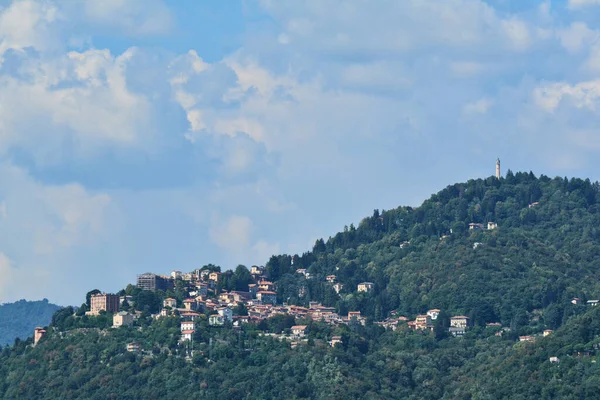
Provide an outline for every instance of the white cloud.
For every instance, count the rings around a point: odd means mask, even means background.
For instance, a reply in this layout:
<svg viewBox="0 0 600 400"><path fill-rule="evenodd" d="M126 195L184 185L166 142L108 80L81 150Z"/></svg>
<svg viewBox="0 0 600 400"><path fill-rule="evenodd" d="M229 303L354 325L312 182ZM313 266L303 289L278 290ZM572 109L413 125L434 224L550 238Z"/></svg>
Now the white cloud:
<svg viewBox="0 0 600 400"><path fill-rule="evenodd" d="M593 42L599 38L600 32L588 28L587 24L577 21L579 22L574 22L567 28L558 29L556 33L562 46L571 53L577 53L586 48Z"/></svg>
<svg viewBox="0 0 600 400"><path fill-rule="evenodd" d="M30 0L14 1L9 7L0 11L0 57L9 49L21 50L29 47L33 47L39 50L46 50L50 47L56 45L57 35L53 28L60 18L60 14L57 8L49 2L39 2Z"/></svg>
<svg viewBox="0 0 600 400"><path fill-rule="evenodd" d="M600 5L600 0L568 0L567 5L569 8L573 9L577 9L586 7L591 6L595 6Z"/></svg>
<svg viewBox="0 0 600 400"><path fill-rule="evenodd" d="M236 215L232 215L226 218L222 218L219 216L213 216L210 233L211 240L223 251L227 252L233 264L247 262L247 260L267 260L271 255L276 254L279 250L279 243L270 243L263 239L254 239L257 230L250 218L246 216Z"/></svg>
<svg viewBox="0 0 600 400"><path fill-rule="evenodd" d="M14 267L13 263L5 254L0 252L0 276L2 276L2 279L0 279L0 303L4 302L8 297L8 292L11 287L18 285L17 278L17 271Z"/></svg>
<svg viewBox="0 0 600 400"><path fill-rule="evenodd" d="M513 18L506 20L501 20L501 26L504 34L508 39L512 46L514 50L519 51L525 51L531 46L533 41L530 34L526 23L513 17Z"/></svg>
<svg viewBox="0 0 600 400"><path fill-rule="evenodd" d="M211 240L221 248L227 251L235 252L239 252L244 250L250 246L253 224L251 219L245 216L233 215L225 219L217 216L213 218L212 227L210 234Z"/></svg>
<svg viewBox="0 0 600 400"><path fill-rule="evenodd" d="M44 184L34 179L23 170L3 163L0 167L0 196L6 212L0 222L0 267L4 281L8 280L11 284L0 288L0 300L10 301L24 297L33 299L51 295L58 297L64 282L69 282L71 277L86 272L85 264L65 262L79 248L88 248L106 239L111 228L112 221L110 217L113 205L110 197L103 193L91 193L78 184L54 185ZM60 276L62 279L51 279Z"/></svg>
<svg viewBox="0 0 600 400"><path fill-rule="evenodd" d="M303 43L307 46L312 45L314 49L358 54L384 54L388 52L402 52L417 49L422 46L440 45L461 48L468 46L480 46L491 41L495 41L499 49L521 51L529 48L533 41L525 22L513 16L505 19L483 1L475 0L450 0L442 2L413 0L385 3L385 6L373 7L371 2L318 1L316 0L303 2L264 0L260 2L286 29L280 34L286 36L286 42Z"/></svg>
<svg viewBox="0 0 600 400"><path fill-rule="evenodd" d="M235 117L228 119L219 119L215 121L213 128L215 132L225 134L230 136L234 136L238 133L246 133L257 142L264 142L264 133L263 126L255 120L249 119L242 117Z"/></svg>
<svg viewBox="0 0 600 400"><path fill-rule="evenodd" d="M255 252L257 259L267 260L273 255L280 254L280 247L279 243L269 243L263 240L259 240L253 247L253 251Z"/></svg>
<svg viewBox="0 0 600 400"><path fill-rule="evenodd" d="M405 88L411 84L410 79L406 77L403 65L395 63L372 62L374 63L354 63L344 67L341 72L340 77L343 84L348 87L365 88L373 88L384 89L390 91L397 90Z"/></svg>
<svg viewBox="0 0 600 400"><path fill-rule="evenodd" d="M61 248L67 248L85 243L99 234L104 233L105 225L104 219L105 213L111 202L110 197L105 194L90 194L80 184L54 185L45 185L37 182L27 175L24 170L8 165L3 165L0 169L2 180L0 184L0 195L3 200L3 204L7 212L1 223L11 226L19 224L23 230L22 234L29 237L28 243L33 246L32 250L36 253L49 253Z"/></svg>
<svg viewBox="0 0 600 400"><path fill-rule="evenodd" d="M591 47L589 54L589 56L583 65L584 69L594 74L600 73L600 43L599 43Z"/></svg>
<svg viewBox="0 0 600 400"><path fill-rule="evenodd" d="M135 50L131 49L114 58L108 50L92 50L82 52L70 52L65 57L52 61L28 61L21 68L28 74L27 79L15 76L0 76L0 148L6 150L16 146L30 153L41 163L62 161L60 148L68 137L72 139L74 154L91 155L108 145L145 147L152 139L150 103L144 96L130 92L125 77L129 61L135 54Z"/></svg>
<svg viewBox="0 0 600 400"><path fill-rule="evenodd" d="M173 22L173 18L170 11L162 1L158 0L104 0L100 1L92 0L87 0L83 2L83 12L88 21L106 28L119 30L126 34L135 35L151 35L167 33L172 28Z"/></svg>
<svg viewBox="0 0 600 400"><path fill-rule="evenodd" d="M552 112L556 110L563 101L567 100L577 108L586 108L592 110L596 110L596 106L600 95L600 81L588 81L572 85L562 82L545 84L538 87L533 91L533 100L537 106L548 112Z"/></svg>

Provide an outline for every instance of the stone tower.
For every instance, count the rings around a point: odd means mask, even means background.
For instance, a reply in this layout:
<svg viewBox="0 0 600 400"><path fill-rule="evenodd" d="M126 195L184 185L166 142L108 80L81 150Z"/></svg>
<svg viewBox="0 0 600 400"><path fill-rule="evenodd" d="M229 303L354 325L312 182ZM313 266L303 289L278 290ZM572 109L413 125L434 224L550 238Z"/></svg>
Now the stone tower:
<svg viewBox="0 0 600 400"><path fill-rule="evenodd" d="M499 179L501 178L500 163L499 157L496 162L496 168L495 175L497 179Z"/></svg>

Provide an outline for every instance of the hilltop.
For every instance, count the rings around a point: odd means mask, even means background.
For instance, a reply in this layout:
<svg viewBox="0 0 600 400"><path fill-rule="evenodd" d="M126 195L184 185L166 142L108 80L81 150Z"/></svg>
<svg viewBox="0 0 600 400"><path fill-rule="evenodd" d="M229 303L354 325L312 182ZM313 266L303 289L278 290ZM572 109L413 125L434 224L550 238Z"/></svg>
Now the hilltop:
<svg viewBox="0 0 600 400"><path fill-rule="evenodd" d="M8 344L12 345L17 338L23 340L31 336L33 329L37 326L44 326L50 323L52 315L61 307L50 303L46 299L39 301L30 301L22 300L12 303L0 304L0 347Z"/></svg>
<svg viewBox="0 0 600 400"><path fill-rule="evenodd" d="M596 358L600 329L597 322L600 289L597 256L600 252L600 184L580 179L555 178L508 172L506 177L472 180L446 187L419 206L374 211L372 215L326 240L318 239L312 250L300 255L275 255L263 266L239 267L227 272L212 264L187 272L174 271L170 277L143 273L137 283L112 296L91 291L79 309L65 308L56 312L44 338L34 347L30 339L0 354L0 397L91 398L180 398L192 393L198 397L237 398L398 398L575 398L600 396Z"/></svg>

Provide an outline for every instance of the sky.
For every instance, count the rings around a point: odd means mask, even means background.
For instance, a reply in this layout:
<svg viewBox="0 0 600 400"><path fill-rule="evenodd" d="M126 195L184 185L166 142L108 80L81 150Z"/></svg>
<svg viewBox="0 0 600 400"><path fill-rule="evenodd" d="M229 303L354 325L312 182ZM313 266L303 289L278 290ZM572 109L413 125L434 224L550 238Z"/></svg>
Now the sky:
<svg viewBox="0 0 600 400"><path fill-rule="evenodd" d="M0 302L47 298L56 304L82 304L87 290L118 291L144 272L188 271L212 262L227 270L239 265L265 264L272 254L299 254L310 249L316 238L328 237L377 210L417 204L452 183L493 175L497 156L503 169L598 180L600 89L600 0L354 0L241 0L215 1L117 0L89 1L18 0L0 2Z"/></svg>

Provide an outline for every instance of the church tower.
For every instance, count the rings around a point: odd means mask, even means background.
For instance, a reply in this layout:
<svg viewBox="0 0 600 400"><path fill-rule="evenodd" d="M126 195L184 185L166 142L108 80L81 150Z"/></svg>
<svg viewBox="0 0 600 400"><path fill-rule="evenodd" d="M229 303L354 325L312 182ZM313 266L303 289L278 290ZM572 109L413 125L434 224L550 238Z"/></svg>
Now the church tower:
<svg viewBox="0 0 600 400"><path fill-rule="evenodd" d="M499 179L501 178L500 163L499 157L496 162L496 170L495 175L497 179Z"/></svg>

